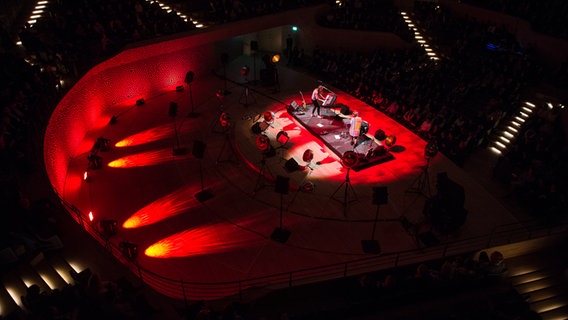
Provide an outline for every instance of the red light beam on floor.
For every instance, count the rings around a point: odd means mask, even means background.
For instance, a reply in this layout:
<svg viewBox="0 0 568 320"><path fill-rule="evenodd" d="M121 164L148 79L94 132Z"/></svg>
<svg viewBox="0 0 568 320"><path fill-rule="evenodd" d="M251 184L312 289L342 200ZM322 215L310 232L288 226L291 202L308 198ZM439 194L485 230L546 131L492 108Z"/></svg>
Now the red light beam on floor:
<svg viewBox="0 0 568 320"><path fill-rule="evenodd" d="M180 189L161 198L140 209L126 220L123 224L123 228L127 229L132 228L137 228L153 224L186 211L199 204L193 195L198 189L198 187L190 185Z"/></svg>
<svg viewBox="0 0 568 320"><path fill-rule="evenodd" d="M170 161L188 159L184 157L177 157L173 156L172 148L166 148L164 149L146 152L128 156L114 160L108 163L108 166L114 168L128 168L135 167L150 166L164 163Z"/></svg>
<svg viewBox="0 0 568 320"><path fill-rule="evenodd" d="M223 252L254 245L265 239L256 233L249 232L230 223L222 222L222 223L204 226L182 232L161 240L145 249L145 255L149 257L158 258L172 258L187 257L208 254Z"/></svg>
<svg viewBox="0 0 568 320"><path fill-rule="evenodd" d="M171 124L168 124L153 128L140 132L125 138L115 144L116 147L121 147L136 146L171 137L174 132L173 128Z"/></svg>

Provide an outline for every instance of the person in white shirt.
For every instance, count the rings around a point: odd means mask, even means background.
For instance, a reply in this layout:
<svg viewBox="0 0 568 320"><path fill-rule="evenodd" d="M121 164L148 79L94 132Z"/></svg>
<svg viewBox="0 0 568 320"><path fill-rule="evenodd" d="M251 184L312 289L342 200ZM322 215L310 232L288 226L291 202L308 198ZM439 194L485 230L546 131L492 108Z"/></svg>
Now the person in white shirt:
<svg viewBox="0 0 568 320"><path fill-rule="evenodd" d="M357 143L358 138L360 134L361 126L362 122L362 118L360 117L359 116L357 111L354 111L350 120L350 124L349 133L351 140L351 145L356 145Z"/></svg>

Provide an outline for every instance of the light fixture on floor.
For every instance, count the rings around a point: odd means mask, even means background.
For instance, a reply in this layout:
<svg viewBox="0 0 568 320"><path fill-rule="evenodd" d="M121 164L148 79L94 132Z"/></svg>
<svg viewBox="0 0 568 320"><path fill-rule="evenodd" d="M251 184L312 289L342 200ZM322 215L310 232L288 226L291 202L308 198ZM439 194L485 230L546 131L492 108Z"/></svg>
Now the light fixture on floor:
<svg viewBox="0 0 568 320"><path fill-rule="evenodd" d="M123 241L119 243L119 246L124 256L130 260L134 260L137 258L138 254L138 245L127 241Z"/></svg>

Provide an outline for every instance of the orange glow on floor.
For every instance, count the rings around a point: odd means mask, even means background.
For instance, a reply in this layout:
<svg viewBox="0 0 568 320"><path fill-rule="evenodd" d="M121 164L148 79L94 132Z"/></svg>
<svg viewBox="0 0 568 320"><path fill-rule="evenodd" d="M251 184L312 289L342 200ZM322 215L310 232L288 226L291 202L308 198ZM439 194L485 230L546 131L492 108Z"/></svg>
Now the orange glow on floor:
<svg viewBox="0 0 568 320"><path fill-rule="evenodd" d="M228 251L243 247L251 246L264 240L264 238L259 235L240 228L235 225L223 222L221 223L204 226L184 231L161 240L145 249L145 254L150 257L162 258L187 257ZM239 225L244 225L240 221Z"/></svg>
<svg viewBox="0 0 568 320"><path fill-rule="evenodd" d="M156 165L164 163L168 161L186 159L185 157L173 157L173 148L167 148L159 150L146 152L128 156L114 160L108 163L108 166L114 168L124 168L139 167Z"/></svg>
<svg viewBox="0 0 568 320"><path fill-rule="evenodd" d="M123 139L115 144L116 147L122 147L135 146L140 145L159 140L172 137L174 133L173 126L172 124L166 124L161 126L153 128L147 130L130 136Z"/></svg>
<svg viewBox="0 0 568 320"><path fill-rule="evenodd" d="M155 201L139 210L126 220L123 224L123 228L128 229L141 227L153 224L168 218L179 214L199 204L193 195L197 190L197 186L188 186Z"/></svg>

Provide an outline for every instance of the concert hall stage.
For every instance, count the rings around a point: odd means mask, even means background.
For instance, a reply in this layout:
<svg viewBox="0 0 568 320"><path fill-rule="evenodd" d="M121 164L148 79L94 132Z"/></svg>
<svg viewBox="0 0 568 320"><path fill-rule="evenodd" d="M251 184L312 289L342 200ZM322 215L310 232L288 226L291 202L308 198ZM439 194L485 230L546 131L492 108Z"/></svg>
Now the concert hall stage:
<svg viewBox="0 0 568 320"><path fill-rule="evenodd" d="M367 121L366 132L362 127L360 136L357 145L351 145L351 140L349 134L349 120L348 116L340 115L332 110L332 108L321 108L321 118L313 117L310 111L314 105L308 104L307 111L303 111L302 108L288 108L288 112L313 135L320 138L331 151L333 151L340 160L346 151L354 151L358 157L358 162L351 168L355 171L359 171L394 159L393 154L389 152L382 142L376 140L369 131L370 125Z"/></svg>
<svg viewBox="0 0 568 320"><path fill-rule="evenodd" d="M213 74L198 75L192 84L193 91L177 91L176 83L157 93L144 95L144 104L136 105L137 96L109 106L99 116L89 113L103 103L83 93L94 92L101 96L110 90L106 87L97 87L110 81L119 93L131 89L125 84L147 82L130 81L137 73L125 67L123 78L98 80L99 73L83 80L62 100L46 134L48 172L62 199L85 228L93 233L101 221L115 221L118 228L105 245L116 249L113 253L158 292L177 299L212 300L239 295L245 301L284 287L361 274L393 266L393 262L403 265L439 258L453 241L476 238L501 225L509 225L517 221L492 194L466 172L441 154L429 160L429 182L434 187L437 173L443 172L465 188L467 221L455 234L439 238L440 245L428 249L415 235L431 230L423 214L426 197L419 193L407 192L424 173L426 141L376 109L337 89L337 103L348 106L370 124L369 135L380 129L396 138L396 144L389 148L391 155L362 164L359 172L351 172L342 165L341 155L352 147L342 133L347 127L327 109L321 108L323 118L311 117L311 106L304 115L288 113L287 107L303 98L297 92L318 86L317 80L291 68L279 67L279 88L259 84L246 86L239 73L243 65L252 64L252 57L243 56L227 64L228 83ZM274 113L273 122L263 131L276 151L274 156L265 159L255 140L260 136L250 131L255 119L266 112ZM86 171L89 152L99 137L110 139L111 149L100 153L103 167ZM380 216L377 221L378 206L373 203L375 187L388 187L388 203L381 205ZM134 265L120 253L125 244L135 244L139 250ZM369 239L380 243L380 253L367 253L361 244ZM72 260L92 259L91 252L76 250L71 255ZM282 228L289 232L287 241L275 241L271 235ZM362 155L375 146L374 141L368 140L355 148ZM293 159L304 169L288 172L285 164ZM451 255L476 249L466 245L454 246ZM314 161L308 165L302 156L308 150L313 151ZM275 138L282 130L290 139L283 144ZM178 106L177 116L172 117L169 107L174 103ZM217 130L221 120L230 122L225 130ZM287 183L280 189L274 188L278 179ZM217 95L221 86L231 94ZM306 182L313 184L314 188L302 190ZM96 272L97 261L88 265ZM94 123L86 122L96 116Z"/></svg>

